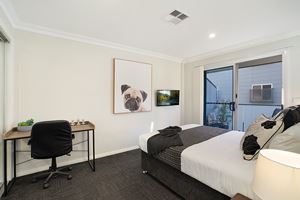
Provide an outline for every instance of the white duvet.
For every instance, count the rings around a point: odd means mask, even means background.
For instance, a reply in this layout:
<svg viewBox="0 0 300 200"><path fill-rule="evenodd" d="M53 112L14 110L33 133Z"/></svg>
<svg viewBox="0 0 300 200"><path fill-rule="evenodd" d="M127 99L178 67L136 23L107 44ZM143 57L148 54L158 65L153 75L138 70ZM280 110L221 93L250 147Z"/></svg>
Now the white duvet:
<svg viewBox="0 0 300 200"><path fill-rule="evenodd" d="M243 132L233 131L229 132L198 144L193 145L182 152L181 157L181 171L205 184L226 195L232 198L236 193L240 193L252 199L254 198L254 196L251 188L251 184L255 167L255 161L245 161L242 157L242 153L240 149L240 141L243 135Z"/></svg>
<svg viewBox="0 0 300 200"><path fill-rule="evenodd" d="M255 167L255 161L247 161L243 160L242 153L240 149L240 141L243 135L243 132L231 131L195 145L190 146L183 151L181 155L181 171L186 174L194 178L216 190L232 198L236 193L240 193L254 200L254 195L251 188L251 184ZM140 148L147 153L147 140L152 136L159 132L153 132L155 133L150 133L140 136L139 141ZM182 126L183 129L188 129L198 126L200 125L191 124Z"/></svg>

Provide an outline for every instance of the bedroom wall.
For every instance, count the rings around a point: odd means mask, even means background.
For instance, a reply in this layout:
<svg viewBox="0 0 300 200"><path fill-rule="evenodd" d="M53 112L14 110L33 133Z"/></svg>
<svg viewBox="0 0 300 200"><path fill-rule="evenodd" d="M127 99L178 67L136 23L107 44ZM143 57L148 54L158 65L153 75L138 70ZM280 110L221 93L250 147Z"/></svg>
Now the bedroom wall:
<svg viewBox="0 0 300 200"><path fill-rule="evenodd" d="M114 49L63 39L22 31L16 31L16 84L17 101L15 122L29 118L33 118L37 121L56 119L65 119L69 120L81 118L94 122L96 126L96 157L99 157L137 148L139 135L150 131L152 124L154 129L164 128L168 125L180 125L180 106L166 107L156 107L154 91L158 89L181 89L181 67L180 63L165 60ZM113 110L113 61L114 57L149 63L153 64L152 81L152 111L143 113L119 114L112 114ZM17 169L19 176L48 168L49 160L35 160L19 165ZM85 153L73 152L71 157L66 157L59 159L59 163L67 164L84 160ZM29 152L19 154L18 163L30 158ZM24 140L19 143L19 149L25 150L29 148ZM84 136L78 136L75 142L83 139ZM74 149L85 149L84 145Z"/></svg>
<svg viewBox="0 0 300 200"><path fill-rule="evenodd" d="M184 90L185 94L184 99L184 104L182 114L183 118L181 122L185 124L190 123L203 123L203 70L232 65L238 62L249 60L256 58L279 54L283 53L283 76L284 98L284 105L287 106L299 103L300 97L300 91L298 87L300 84L299 73L300 75L300 36L294 37L249 48L241 49L228 53L219 54L219 55L206 58L200 58L191 60L187 59L184 64Z"/></svg>

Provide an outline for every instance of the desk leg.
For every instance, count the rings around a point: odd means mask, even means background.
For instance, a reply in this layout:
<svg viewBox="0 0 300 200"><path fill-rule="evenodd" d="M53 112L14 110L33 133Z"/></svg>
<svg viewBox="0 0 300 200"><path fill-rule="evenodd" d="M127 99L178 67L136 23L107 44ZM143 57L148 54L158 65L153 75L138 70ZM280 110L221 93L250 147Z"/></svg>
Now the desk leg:
<svg viewBox="0 0 300 200"><path fill-rule="evenodd" d="M90 156L90 140L89 131L87 131L87 144L88 148L87 146L88 150L88 163L90 166L93 172L94 170L95 172L95 142L94 131L93 129L92 136L92 141L93 139L92 143L93 147L92 148L93 154L93 158L91 163Z"/></svg>
<svg viewBox="0 0 300 200"><path fill-rule="evenodd" d="M88 154L87 152L88 160L89 164L90 162L90 142L89 135L89 131L87 131L87 150Z"/></svg>
<svg viewBox="0 0 300 200"><path fill-rule="evenodd" d="M14 181L16 178L16 140L13 140L13 146L14 156L13 160L14 172Z"/></svg>
<svg viewBox="0 0 300 200"><path fill-rule="evenodd" d="M4 196L8 195L7 194L7 140L4 140Z"/></svg>
<svg viewBox="0 0 300 200"><path fill-rule="evenodd" d="M8 184L7 177L7 140L4 140L4 194L2 195L7 196L9 191L15 182L16 178L16 140L13 140L13 158L13 169L14 175L11 181Z"/></svg>
<svg viewBox="0 0 300 200"><path fill-rule="evenodd" d="M95 138L94 129L92 133L93 135L93 171L95 171Z"/></svg>

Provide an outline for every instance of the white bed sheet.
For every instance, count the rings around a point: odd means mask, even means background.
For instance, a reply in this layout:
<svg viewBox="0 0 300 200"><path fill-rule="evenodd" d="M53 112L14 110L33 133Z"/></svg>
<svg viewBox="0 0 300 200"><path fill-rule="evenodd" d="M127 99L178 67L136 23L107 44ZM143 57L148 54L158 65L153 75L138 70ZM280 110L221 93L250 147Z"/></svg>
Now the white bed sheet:
<svg viewBox="0 0 300 200"><path fill-rule="evenodd" d="M254 200L254 195L251 188L251 184L255 168L255 161L245 161L242 157L242 152L240 149L240 141L243 135L243 132L231 131L198 144L193 145L184 150L181 155L181 171L216 190L232 198L236 193L240 193Z"/></svg>
<svg viewBox="0 0 300 200"><path fill-rule="evenodd" d="M148 139L154 135L158 134L160 132L156 131L154 132L153 132L145 134L139 136L139 146L141 150L147 153L148 153L147 148L147 143ZM179 126L184 130L192 128L199 126L201 125L198 124L186 124L188 125Z"/></svg>

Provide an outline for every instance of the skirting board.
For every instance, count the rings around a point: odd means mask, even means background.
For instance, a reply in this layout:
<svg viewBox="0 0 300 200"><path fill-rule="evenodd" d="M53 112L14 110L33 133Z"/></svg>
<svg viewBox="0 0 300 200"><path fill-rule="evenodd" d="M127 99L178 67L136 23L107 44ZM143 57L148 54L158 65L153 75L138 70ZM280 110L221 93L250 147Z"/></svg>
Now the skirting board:
<svg viewBox="0 0 300 200"><path fill-rule="evenodd" d="M97 154L95 156L96 159L121 153L137 149L140 147L138 146L131 146L133 147L129 147L116 150L108 152ZM31 174L43 171L48 170L49 166L43 166L41 167L35 168L18 172L17 173L17 177L21 177L22 176ZM65 166L78 163L87 161L87 158L78 158L76 159L64 162L62 162L58 163L59 167ZM92 155L91 158L89 159L92 159ZM96 168L97 170L97 165Z"/></svg>

